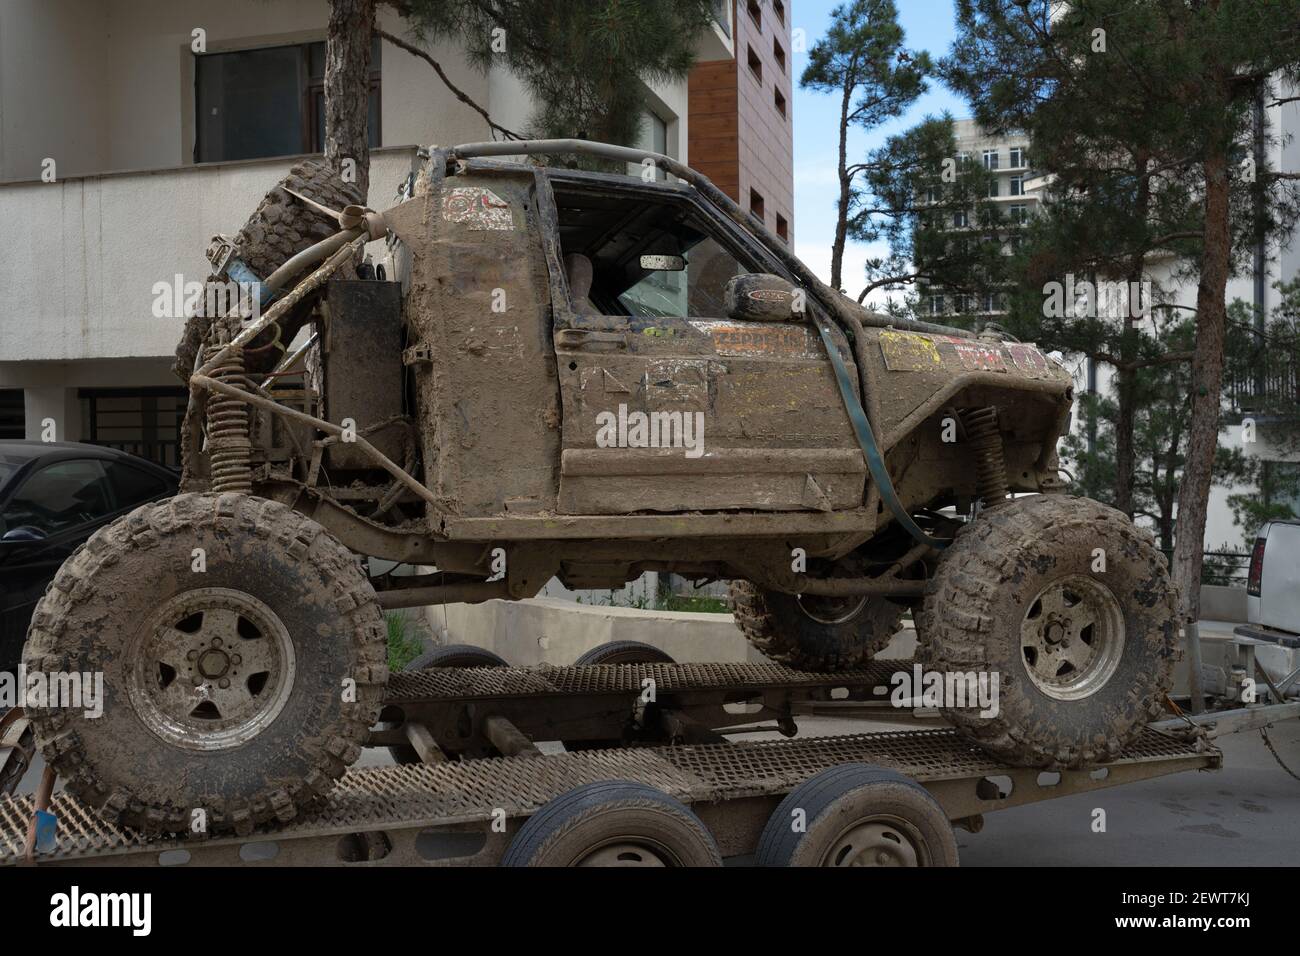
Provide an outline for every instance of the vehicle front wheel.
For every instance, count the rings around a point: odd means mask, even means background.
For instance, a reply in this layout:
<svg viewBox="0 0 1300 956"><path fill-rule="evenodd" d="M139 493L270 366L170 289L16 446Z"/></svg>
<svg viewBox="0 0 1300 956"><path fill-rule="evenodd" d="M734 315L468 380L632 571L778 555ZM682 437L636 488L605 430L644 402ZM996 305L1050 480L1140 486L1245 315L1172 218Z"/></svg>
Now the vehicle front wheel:
<svg viewBox="0 0 1300 956"><path fill-rule="evenodd" d="M918 616L919 660L934 671L965 674L997 691L982 702L969 692L964 701L945 700L944 716L983 749L1018 766L1080 768L1115 759L1160 713L1172 682L1178 636L1177 597L1163 558L1149 535L1116 510L1089 499L1060 495L1042 495L1018 499L982 513L963 529L941 558Z"/></svg>
<svg viewBox="0 0 1300 956"><path fill-rule="evenodd" d="M906 608L880 597L858 596L842 598L791 595L765 589L747 580L734 580L730 583L729 600L736 623L751 644L771 660L801 670L815 672L836 672L863 667L888 644L898 628Z"/></svg>
<svg viewBox="0 0 1300 956"><path fill-rule="evenodd" d="M80 799L116 822L145 831L188 832L200 818L208 829L244 832L273 819L285 822L322 795L355 759L380 709L387 676L385 624L373 591L354 556L319 525L275 502L237 494L187 494L139 509L100 530L64 564L36 610L23 659L29 672L76 672L102 678L102 715L93 708L59 706L60 700L29 709L40 750Z"/></svg>

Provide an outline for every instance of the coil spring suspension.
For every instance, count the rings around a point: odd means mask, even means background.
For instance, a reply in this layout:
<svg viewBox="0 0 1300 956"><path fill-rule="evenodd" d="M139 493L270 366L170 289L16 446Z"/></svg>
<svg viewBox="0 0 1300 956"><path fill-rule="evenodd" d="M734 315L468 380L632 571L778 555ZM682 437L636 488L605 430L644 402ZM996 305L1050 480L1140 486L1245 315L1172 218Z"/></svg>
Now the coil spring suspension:
<svg viewBox="0 0 1300 956"><path fill-rule="evenodd" d="M976 474L977 494L985 508L993 507L1007 499L1009 492L1002 439L998 427L997 407L988 407L961 409L958 413L966 432L966 436L974 450Z"/></svg>
<svg viewBox="0 0 1300 956"><path fill-rule="evenodd" d="M252 493L249 404L217 392L210 397L207 404L208 443L211 466L211 489L217 492ZM232 350L224 364L213 371L212 378L244 389L248 387L242 349L237 348Z"/></svg>

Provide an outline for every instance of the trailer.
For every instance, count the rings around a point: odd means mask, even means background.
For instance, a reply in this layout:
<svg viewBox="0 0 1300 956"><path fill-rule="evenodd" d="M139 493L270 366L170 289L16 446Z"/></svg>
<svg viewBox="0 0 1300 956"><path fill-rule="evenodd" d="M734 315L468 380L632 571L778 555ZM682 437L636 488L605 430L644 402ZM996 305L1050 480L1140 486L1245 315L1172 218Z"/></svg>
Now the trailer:
<svg viewBox="0 0 1300 956"><path fill-rule="evenodd" d="M1297 713L1233 712L1194 719L1181 715L1148 727L1120 759L1090 770L1043 771L1001 764L928 716L891 703L890 675L914 666L908 659L875 661L863 671L812 675L777 665L645 663L523 667L436 667L392 676L380 723L367 745L394 749L398 766L349 770L321 805L288 825L259 827L243 834L208 836L199 825L187 836L150 836L106 823L69 793L55 793L45 809L57 822L57 839L33 847L33 819L42 795L0 799L0 863L130 866L183 865L707 865L745 856L766 864L859 865L937 865L957 862L952 827L978 832L985 813L1191 770L1217 770L1223 760L1211 734ZM799 718L822 713L890 720L913 718L919 727L836 736L797 737ZM730 740L729 736L776 730L788 739Z"/></svg>

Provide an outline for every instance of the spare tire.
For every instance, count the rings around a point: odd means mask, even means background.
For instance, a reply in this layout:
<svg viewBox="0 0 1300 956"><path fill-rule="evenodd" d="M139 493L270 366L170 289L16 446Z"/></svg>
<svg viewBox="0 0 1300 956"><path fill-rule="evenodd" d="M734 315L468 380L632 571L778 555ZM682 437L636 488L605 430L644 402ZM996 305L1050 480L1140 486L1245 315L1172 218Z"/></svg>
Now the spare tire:
<svg viewBox="0 0 1300 956"><path fill-rule="evenodd" d="M347 205L365 203L356 183L345 183L334 169L322 161L306 160L295 165L265 196L235 237L235 255L260 278L265 279L292 256L338 232L340 227L337 220L297 199L288 190L301 194L330 209L341 210ZM177 348L173 371L187 384L199 346L205 340L212 316L195 316L188 319L183 337ZM305 303L295 313L304 311Z"/></svg>

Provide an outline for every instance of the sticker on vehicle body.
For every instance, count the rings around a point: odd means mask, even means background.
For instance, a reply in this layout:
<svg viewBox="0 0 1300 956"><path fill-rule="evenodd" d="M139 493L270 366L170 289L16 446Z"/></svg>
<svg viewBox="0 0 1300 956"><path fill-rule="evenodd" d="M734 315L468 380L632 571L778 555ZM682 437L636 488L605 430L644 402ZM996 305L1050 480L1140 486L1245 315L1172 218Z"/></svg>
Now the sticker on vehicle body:
<svg viewBox="0 0 1300 956"><path fill-rule="evenodd" d="M443 219L448 222L466 224L470 231L514 230L515 226L510 205L486 187L454 187L444 195L442 205Z"/></svg>
<svg viewBox="0 0 1300 956"><path fill-rule="evenodd" d="M936 345L930 337L914 333L885 330L880 333L880 348L886 368L891 371L928 371L943 367L943 362Z"/></svg>
<svg viewBox="0 0 1300 956"><path fill-rule="evenodd" d="M1017 369L1032 377L1044 377L1050 375L1050 366L1046 357L1035 346L1020 344L1009 344L1007 348L1013 362Z"/></svg>
<svg viewBox="0 0 1300 956"><path fill-rule="evenodd" d="M802 359L816 359L822 354L817 346L817 339L813 338L805 327L791 324L759 323L742 325L718 321L691 321L691 326L711 336L717 354L734 357L760 356L765 357L790 357Z"/></svg>
<svg viewBox="0 0 1300 956"><path fill-rule="evenodd" d="M964 369L971 371L989 371L1007 373L1008 369L1003 352L997 347L962 343L953 345L954 351Z"/></svg>

